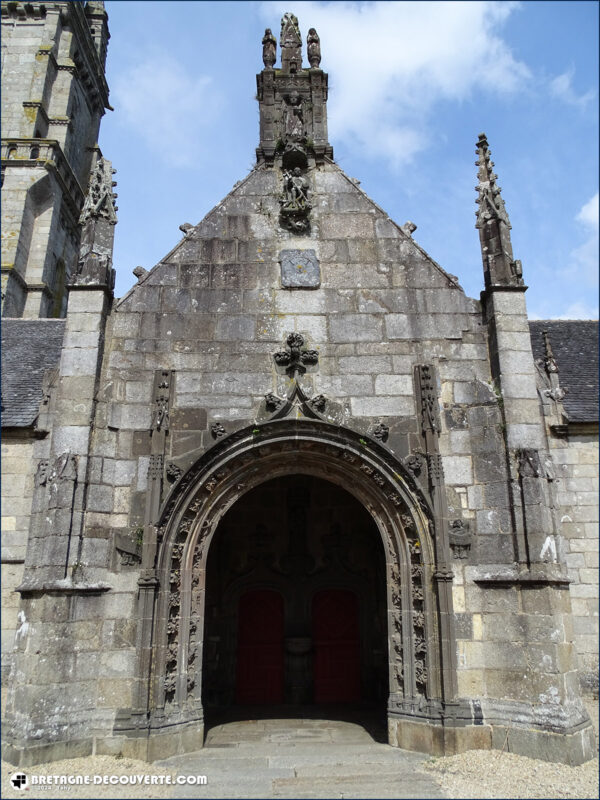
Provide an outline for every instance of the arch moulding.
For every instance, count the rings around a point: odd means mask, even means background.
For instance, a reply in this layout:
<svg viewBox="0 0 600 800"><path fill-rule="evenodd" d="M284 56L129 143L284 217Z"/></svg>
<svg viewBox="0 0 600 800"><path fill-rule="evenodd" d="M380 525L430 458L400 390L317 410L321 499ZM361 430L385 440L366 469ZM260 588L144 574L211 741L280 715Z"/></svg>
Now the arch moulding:
<svg viewBox="0 0 600 800"><path fill-rule="evenodd" d="M203 744L202 665L206 563L211 543L221 518L244 494L265 481L285 475L306 474L337 484L353 495L368 510L380 534L386 560L387 634L389 695L387 710L390 745L436 753L454 752L474 746L473 735L481 748L484 725L474 728L471 705L456 698L455 640L450 585L453 576L445 558L444 531L437 530L430 501L400 461L374 438L318 420L283 419L245 428L219 440L174 484L151 531L145 531L139 587L136 685L133 709L123 709L117 716L114 734L146 740L145 758L197 749Z"/></svg>

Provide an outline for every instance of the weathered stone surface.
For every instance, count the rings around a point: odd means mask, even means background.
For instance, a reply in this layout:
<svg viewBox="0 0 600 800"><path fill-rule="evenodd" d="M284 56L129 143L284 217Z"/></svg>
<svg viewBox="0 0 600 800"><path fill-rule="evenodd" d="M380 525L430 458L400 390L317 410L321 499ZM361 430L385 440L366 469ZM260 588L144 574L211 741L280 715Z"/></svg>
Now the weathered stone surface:
<svg viewBox="0 0 600 800"><path fill-rule="evenodd" d="M71 293L58 375L36 389L41 411L37 427L3 438L3 600L9 645L3 648L3 662L13 673L6 702L13 760L88 746L100 751L163 755L199 746L203 702L231 701L238 689L232 683L223 696L223 675L237 675L239 594L272 585L282 588L286 626L295 602L307 612L297 639L312 638L313 604L319 592L352 585L354 600L343 598L346 611L357 601L359 640L371 673L357 677L367 700L388 708L391 742L432 753L492 743L491 727L535 732L512 737L522 752L551 728L564 740L580 729L579 754L584 752L586 720L578 705L574 648L584 686L592 687L597 663L597 443L589 430L564 432L565 418L532 355L522 284L502 282L474 301L418 246L412 226L398 227L333 163L326 135L326 75L317 68L303 70L293 15L286 15L282 70L266 67L259 77L261 127L257 166L202 222L184 228L173 250L120 301L110 305L108 290L80 286ZM294 158L301 164L309 189L308 227L298 234L280 224ZM303 688L289 678L294 646L287 643L284 693L301 689L311 703L313 675L305 663ZM46 5L47 20L62 11L87 25L82 3ZM15 168L8 165L4 186L24 197ZM131 737L133 719L145 721L155 708L150 738L144 725ZM55 253L72 250L55 224ZM233 573L236 586L222 584L217 602L213 583ZM4 302L16 308L23 299L12 289ZM42 302L30 292L25 316ZM252 492L260 483L263 501L252 507ZM443 717L453 708L462 728ZM440 698L440 711L425 699Z"/></svg>

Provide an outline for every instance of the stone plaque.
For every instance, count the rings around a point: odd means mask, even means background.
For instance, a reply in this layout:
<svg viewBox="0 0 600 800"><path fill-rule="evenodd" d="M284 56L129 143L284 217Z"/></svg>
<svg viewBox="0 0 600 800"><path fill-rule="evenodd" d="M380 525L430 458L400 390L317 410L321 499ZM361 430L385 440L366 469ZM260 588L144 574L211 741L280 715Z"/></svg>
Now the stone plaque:
<svg viewBox="0 0 600 800"><path fill-rule="evenodd" d="M283 250L280 255L282 287L287 288L319 288L320 284L320 266L314 249L301 250L293 249L295 250Z"/></svg>

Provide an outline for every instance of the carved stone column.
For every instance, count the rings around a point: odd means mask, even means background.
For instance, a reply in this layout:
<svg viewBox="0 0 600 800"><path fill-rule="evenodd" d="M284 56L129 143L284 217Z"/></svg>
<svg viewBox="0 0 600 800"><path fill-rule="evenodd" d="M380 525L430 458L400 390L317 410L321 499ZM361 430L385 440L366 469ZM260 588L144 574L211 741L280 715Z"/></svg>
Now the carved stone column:
<svg viewBox="0 0 600 800"><path fill-rule="evenodd" d="M138 663L136 686L134 692L134 710L132 716L135 725L144 725L149 708L150 678L153 643L152 636L156 595L159 583L156 573L157 538L158 534L157 525L163 485L166 438L169 430L169 417L172 392L173 372L169 370L159 370L155 372L153 396L154 408L150 433L151 447L148 474L142 550L142 569L138 584L139 589L138 604L138 632L137 641Z"/></svg>
<svg viewBox="0 0 600 800"><path fill-rule="evenodd" d="M436 595L439 615L442 692L443 699L446 703L456 698L457 690L455 638L452 593L453 572L451 568L448 528L449 524L442 459L439 450L439 439L440 427L438 401L434 369L432 365L417 365L415 371L422 434L428 469L429 491L432 503L434 519L433 539L435 548L436 564L433 576L437 586Z"/></svg>

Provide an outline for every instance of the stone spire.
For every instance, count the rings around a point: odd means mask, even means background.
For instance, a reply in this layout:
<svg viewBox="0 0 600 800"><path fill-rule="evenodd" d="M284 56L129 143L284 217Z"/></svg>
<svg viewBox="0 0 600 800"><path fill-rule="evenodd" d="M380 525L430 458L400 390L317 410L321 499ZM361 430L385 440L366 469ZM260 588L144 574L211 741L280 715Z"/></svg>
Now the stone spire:
<svg viewBox="0 0 600 800"><path fill-rule="evenodd" d="M110 292L114 285L114 271L112 267L112 256L114 240L114 227L117 221L115 200L117 196L112 188L117 184L112 178L116 171L110 162L100 156L91 175L89 186L79 221L82 231L80 250L76 273L73 280L73 286L87 286L94 285L106 287Z"/></svg>
<svg viewBox="0 0 600 800"><path fill-rule="evenodd" d="M476 228L479 229L486 289L496 285L507 286L523 286L521 261L514 261L510 233L511 226L501 193L501 188L497 183L497 176L493 171L494 164L485 133L481 133L476 146L478 173L477 199L478 209L476 213Z"/></svg>
<svg viewBox="0 0 600 800"><path fill-rule="evenodd" d="M290 73L295 73L302 68L302 41L297 17L290 12L286 12L283 16L281 22L281 33L280 40L282 71Z"/></svg>
<svg viewBox="0 0 600 800"><path fill-rule="evenodd" d="M272 165L277 161L285 169L305 169L312 163L322 163L325 157L333 158L333 150L328 142L326 105L328 89L328 76L320 68L321 54L319 37L315 29L310 28L307 40L307 57L310 66L303 66L302 51L302 39L297 18L287 11L281 21L280 47L281 57L281 69L274 69L276 58L276 43L271 29L267 29L262 40L264 69L257 77L257 93L260 115L260 142L257 151L257 162Z"/></svg>

